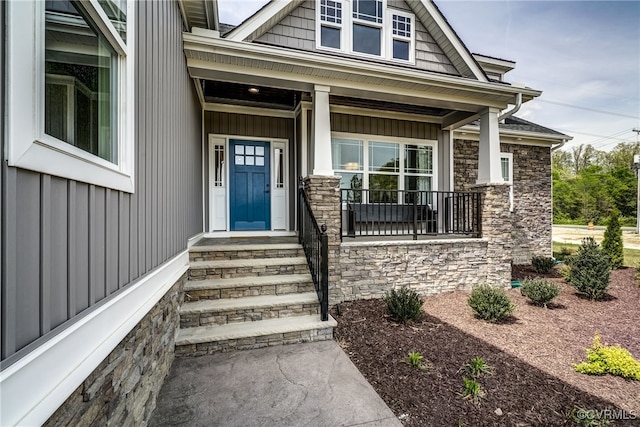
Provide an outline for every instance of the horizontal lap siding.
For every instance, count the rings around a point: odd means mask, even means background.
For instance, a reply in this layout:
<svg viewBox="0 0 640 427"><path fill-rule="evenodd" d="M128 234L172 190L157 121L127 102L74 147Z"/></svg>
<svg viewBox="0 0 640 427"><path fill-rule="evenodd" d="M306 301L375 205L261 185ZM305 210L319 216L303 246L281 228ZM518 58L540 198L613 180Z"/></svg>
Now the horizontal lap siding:
<svg viewBox="0 0 640 427"><path fill-rule="evenodd" d="M188 77L181 43L182 25L177 2L138 2L136 55L135 194L130 194L35 172L9 167L3 161L2 200L3 207L2 264L2 359L20 357L30 343L39 344L38 339L184 250L188 238L200 232L202 223L201 178L200 111L192 83Z"/></svg>

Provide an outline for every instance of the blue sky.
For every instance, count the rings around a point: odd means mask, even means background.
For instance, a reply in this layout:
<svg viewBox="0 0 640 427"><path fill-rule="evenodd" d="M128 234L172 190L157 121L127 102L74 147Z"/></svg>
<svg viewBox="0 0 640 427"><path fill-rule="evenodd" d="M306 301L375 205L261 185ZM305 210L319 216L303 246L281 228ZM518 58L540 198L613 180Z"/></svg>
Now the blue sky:
<svg viewBox="0 0 640 427"><path fill-rule="evenodd" d="M575 137L567 148L583 143L608 151L621 141L636 141L637 136L633 129L640 128L640 1L532 1L436 0L436 4L471 52L512 60L516 62L516 68L505 76L508 81L523 83L530 87L544 91L542 96L523 105L517 116L557 130ZM221 21L237 25L267 2L263 0L219 0Z"/></svg>

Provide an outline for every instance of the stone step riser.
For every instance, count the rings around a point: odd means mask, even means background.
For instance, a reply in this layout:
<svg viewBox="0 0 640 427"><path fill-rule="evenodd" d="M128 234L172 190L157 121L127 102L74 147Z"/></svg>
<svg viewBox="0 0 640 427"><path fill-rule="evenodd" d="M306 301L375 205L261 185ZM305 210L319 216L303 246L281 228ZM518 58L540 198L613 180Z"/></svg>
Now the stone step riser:
<svg viewBox="0 0 640 427"><path fill-rule="evenodd" d="M254 296L277 295L281 295L297 293L314 292L314 286L312 282L293 284L261 285L255 285L217 289L193 289L185 291L185 302L209 299L222 299L241 298Z"/></svg>
<svg viewBox="0 0 640 427"><path fill-rule="evenodd" d="M272 307L262 307L242 309L238 309L220 310L208 312L194 313L181 313L180 318L180 328L185 328L201 326L218 325L223 325L231 323L250 322L271 319L319 314L319 304L316 302L306 304L294 304Z"/></svg>
<svg viewBox="0 0 640 427"><path fill-rule="evenodd" d="M189 280L221 279L243 277L282 275L299 274L308 273L308 268L306 264L296 264L294 265L275 265L265 266L263 265L236 267L191 268L189 271Z"/></svg>
<svg viewBox="0 0 640 427"><path fill-rule="evenodd" d="M244 338L224 340L194 344L181 345L177 345L175 349L176 356L196 356L241 350L248 350L280 345L329 340L333 339L333 328L329 327L324 329L318 329L281 333Z"/></svg>
<svg viewBox="0 0 640 427"><path fill-rule="evenodd" d="M292 249L271 249L249 250L212 251L196 252L190 252L189 257L190 261L211 261L228 260L243 259L266 258L287 258L304 256L304 252L302 248L296 248Z"/></svg>

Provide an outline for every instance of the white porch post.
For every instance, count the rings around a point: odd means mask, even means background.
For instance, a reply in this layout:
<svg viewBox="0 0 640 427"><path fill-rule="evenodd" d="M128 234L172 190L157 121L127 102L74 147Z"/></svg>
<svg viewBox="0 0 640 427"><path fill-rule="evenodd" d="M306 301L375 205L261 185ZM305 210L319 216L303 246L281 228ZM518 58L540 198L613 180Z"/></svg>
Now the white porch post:
<svg viewBox="0 0 640 427"><path fill-rule="evenodd" d="M331 130L330 121L329 94L330 88L327 86L319 86L314 86L313 101L313 142L314 152L313 175L318 175L333 176L331 148Z"/></svg>
<svg viewBox="0 0 640 427"><path fill-rule="evenodd" d="M477 184L486 184L503 183L501 170L500 149L500 145L498 123L498 117L500 110L496 108L488 108L481 113L480 118L480 134L479 147L478 170L478 177Z"/></svg>

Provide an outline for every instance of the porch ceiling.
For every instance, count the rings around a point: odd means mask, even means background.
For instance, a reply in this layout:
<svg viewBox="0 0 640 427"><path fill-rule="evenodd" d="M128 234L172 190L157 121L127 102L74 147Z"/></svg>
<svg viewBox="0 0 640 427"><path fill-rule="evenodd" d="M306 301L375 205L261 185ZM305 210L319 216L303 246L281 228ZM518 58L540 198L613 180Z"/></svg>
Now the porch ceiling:
<svg viewBox="0 0 640 427"><path fill-rule="evenodd" d="M184 33L183 37L187 66L191 77L206 80L255 85L297 91L312 92L315 85L330 86L332 95L369 100L400 103L446 110L476 113L487 107L504 108L515 101L516 93L523 93L523 102L539 96L541 92L527 88L518 88L505 84L486 82L405 68L331 56L242 42L236 42L200 34Z"/></svg>

